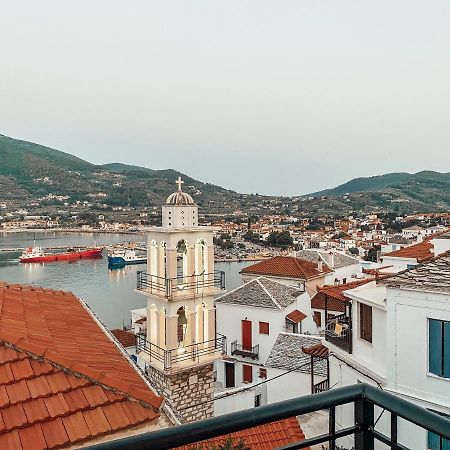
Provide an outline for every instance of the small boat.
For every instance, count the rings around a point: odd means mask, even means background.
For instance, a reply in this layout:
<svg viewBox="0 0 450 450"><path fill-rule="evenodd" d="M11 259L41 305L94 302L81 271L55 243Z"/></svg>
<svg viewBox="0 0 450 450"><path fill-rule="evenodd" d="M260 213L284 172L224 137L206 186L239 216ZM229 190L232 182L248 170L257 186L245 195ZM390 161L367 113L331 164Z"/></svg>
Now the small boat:
<svg viewBox="0 0 450 450"><path fill-rule="evenodd" d="M19 259L21 263L51 262L60 261L81 259L82 258L92 258L101 257L103 248L102 247L86 248L69 248L67 251L58 253L45 253L41 246L33 246L25 249Z"/></svg>
<svg viewBox="0 0 450 450"><path fill-rule="evenodd" d="M122 266L134 264L143 264L147 262L147 256L144 254L138 254L135 249L128 249L121 248L117 249L114 249L108 252L108 262L109 266Z"/></svg>

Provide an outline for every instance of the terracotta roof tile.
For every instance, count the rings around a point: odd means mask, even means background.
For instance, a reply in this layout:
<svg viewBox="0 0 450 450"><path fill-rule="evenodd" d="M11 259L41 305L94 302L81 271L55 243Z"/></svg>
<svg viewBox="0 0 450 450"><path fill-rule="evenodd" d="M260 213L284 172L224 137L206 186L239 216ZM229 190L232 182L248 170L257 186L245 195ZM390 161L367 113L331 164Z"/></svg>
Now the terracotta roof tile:
<svg viewBox="0 0 450 450"><path fill-rule="evenodd" d="M230 436L237 445L241 441L252 450L269 450L302 441L306 438L296 418L290 418L267 424L253 427L248 429L221 436L194 444L178 447L177 450L183 450L196 449L201 447L210 448L217 447L224 444Z"/></svg>
<svg viewBox="0 0 450 450"><path fill-rule="evenodd" d="M302 347L302 351L307 354L310 355L317 357L324 358L328 356L329 352L328 348L321 343L319 343L309 347Z"/></svg>
<svg viewBox="0 0 450 450"><path fill-rule="evenodd" d="M323 264L322 270L319 270L318 264L290 256L277 256L244 268L240 273L249 274L295 278L306 280L333 272L327 265Z"/></svg>
<svg viewBox="0 0 450 450"><path fill-rule="evenodd" d="M434 256L434 246L431 242L426 240L416 244L385 254L384 256L392 257L407 258L411 258L415 259L419 262L423 262L432 259Z"/></svg>
<svg viewBox="0 0 450 450"><path fill-rule="evenodd" d="M287 319L293 323L298 323L305 319L308 316L296 309L290 313L286 315L286 319Z"/></svg>
<svg viewBox="0 0 450 450"><path fill-rule="evenodd" d="M124 348L137 346L136 345L136 336L133 332L126 330L118 329L109 330L114 336L120 343Z"/></svg>
<svg viewBox="0 0 450 450"><path fill-rule="evenodd" d="M0 449L49 449L85 441L106 433L111 433L158 418L157 408L163 400L149 389L144 381L104 331L72 295L39 289L23 289L19 287L6 287L0 283ZM19 306L29 304L38 306L31 314ZM22 329L13 318L14 314L22 314ZM65 302L64 309L59 302Z"/></svg>
<svg viewBox="0 0 450 450"><path fill-rule="evenodd" d="M48 447L40 424L36 424L29 427L19 430L19 435L23 450L46 450Z"/></svg>

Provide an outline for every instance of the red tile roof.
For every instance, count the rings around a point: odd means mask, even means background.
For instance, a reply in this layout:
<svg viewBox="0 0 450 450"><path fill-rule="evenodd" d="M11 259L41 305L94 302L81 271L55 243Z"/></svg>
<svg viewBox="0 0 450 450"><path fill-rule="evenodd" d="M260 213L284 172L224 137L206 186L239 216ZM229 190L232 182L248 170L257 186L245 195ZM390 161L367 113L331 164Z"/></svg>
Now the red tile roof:
<svg viewBox="0 0 450 450"><path fill-rule="evenodd" d="M305 319L307 316L299 310L296 309L290 313L287 316L286 314L286 319L294 323L298 323Z"/></svg>
<svg viewBox="0 0 450 450"><path fill-rule="evenodd" d="M312 262L289 256L277 256L244 268L240 273L247 274L251 274L296 278L306 280L332 272L332 270L325 264L323 264L321 272L318 268L318 265Z"/></svg>
<svg viewBox="0 0 450 450"><path fill-rule="evenodd" d="M409 246L393 252L387 253L383 256L393 257L406 258L411 258L415 259L419 262L426 261L434 257L434 246L429 240L425 240L419 243Z"/></svg>
<svg viewBox="0 0 450 450"><path fill-rule="evenodd" d="M45 449L77 444L82 441L149 422L158 417L158 411L162 398L153 393L131 364L79 300L72 294L23 286L0 285L0 449Z"/></svg>
<svg viewBox="0 0 450 450"><path fill-rule="evenodd" d="M194 444L178 447L177 450L191 450L201 448L209 449L216 448L220 445L223 445L227 439L231 437L234 443L238 444L241 440L250 450L269 450L273 449L304 440L305 436L296 418L290 418L267 424L253 427L248 429L232 433L229 435L217 437Z"/></svg>
<svg viewBox="0 0 450 450"><path fill-rule="evenodd" d="M112 329L114 330L110 330L110 331L120 343L124 348L137 346L136 345L136 335L132 332L127 330L117 329Z"/></svg>
<svg viewBox="0 0 450 450"><path fill-rule="evenodd" d="M327 310L341 312L345 312L345 302L350 301L344 294L345 290L349 290L365 284L374 280L372 279L363 279L339 285L328 285L318 288L318 291L311 300L311 307L314 309L325 309L325 300L327 296Z"/></svg>
<svg viewBox="0 0 450 450"><path fill-rule="evenodd" d="M328 348L321 343L319 343L309 347L302 347L302 349L303 353L311 355L316 357L325 358L328 356L329 352Z"/></svg>

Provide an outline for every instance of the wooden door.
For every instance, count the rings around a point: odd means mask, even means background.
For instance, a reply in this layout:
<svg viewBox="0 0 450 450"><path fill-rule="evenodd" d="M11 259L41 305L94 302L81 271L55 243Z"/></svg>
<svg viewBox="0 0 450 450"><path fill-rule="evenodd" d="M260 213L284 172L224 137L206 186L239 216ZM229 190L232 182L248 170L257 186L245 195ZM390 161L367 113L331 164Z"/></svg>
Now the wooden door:
<svg viewBox="0 0 450 450"><path fill-rule="evenodd" d="M242 344L243 350L251 351L252 349L252 322L248 320L242 320Z"/></svg>
<svg viewBox="0 0 450 450"><path fill-rule="evenodd" d="M235 387L235 367L233 363L231 363L225 362L225 387L228 388Z"/></svg>

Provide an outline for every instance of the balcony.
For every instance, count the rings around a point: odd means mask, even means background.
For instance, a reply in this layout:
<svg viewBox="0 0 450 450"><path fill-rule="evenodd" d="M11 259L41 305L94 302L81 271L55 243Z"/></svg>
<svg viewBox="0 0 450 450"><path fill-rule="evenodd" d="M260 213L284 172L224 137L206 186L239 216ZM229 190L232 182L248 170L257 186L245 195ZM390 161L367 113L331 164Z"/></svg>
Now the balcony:
<svg viewBox="0 0 450 450"><path fill-rule="evenodd" d="M349 353L352 353L352 325L350 317L344 314L342 314L328 320L325 331L325 340L342 349Z"/></svg>
<svg viewBox="0 0 450 450"><path fill-rule="evenodd" d="M189 365L193 362L199 363L208 361L212 361L215 354L226 354L226 336L220 335L214 339L173 349L166 350L148 341L145 334L140 333L136 335L137 339L136 345L137 347L137 354L147 361L156 365L165 370L169 370L175 365L181 366L185 365Z"/></svg>
<svg viewBox="0 0 450 450"><path fill-rule="evenodd" d="M174 297L193 296L199 296L203 295L214 294L217 290L221 290L225 289L225 272L221 271L215 271L212 273L203 273L198 275L182 276L171 278L167 278L155 276L143 271L137 271L137 290L152 294L163 296L167 299L173 299Z"/></svg>
<svg viewBox="0 0 450 450"><path fill-rule="evenodd" d="M245 347L242 345L237 343L237 341L235 341L231 343L231 354L234 355L243 357L247 357L251 358L255 360L259 359L259 344L256 345L252 347Z"/></svg>
<svg viewBox="0 0 450 450"><path fill-rule="evenodd" d="M328 378L326 379L313 385L313 392L314 394L324 392L329 390L330 389L329 384L329 380Z"/></svg>
<svg viewBox="0 0 450 450"><path fill-rule="evenodd" d="M380 442L389 448L403 450L407 448L399 442L398 429L400 419L403 430L407 422L434 433L443 438L450 439L450 420L416 405L385 391L361 383L317 394L302 397L192 423L168 428L98 444L90 448L94 450L109 450L144 449L161 450L190 445L194 448L198 448L198 442L220 436L226 436L231 433L284 419L325 409L329 409L329 425L328 432L322 435L311 437L284 447L283 450L301 449L315 445L327 443L329 449L335 450L337 439L347 436L354 436L354 450L373 450ZM336 407L345 404L354 404L354 424L346 428L336 429ZM384 414L390 414L390 431L388 436L377 430L377 421L375 417L375 406L383 409Z"/></svg>

